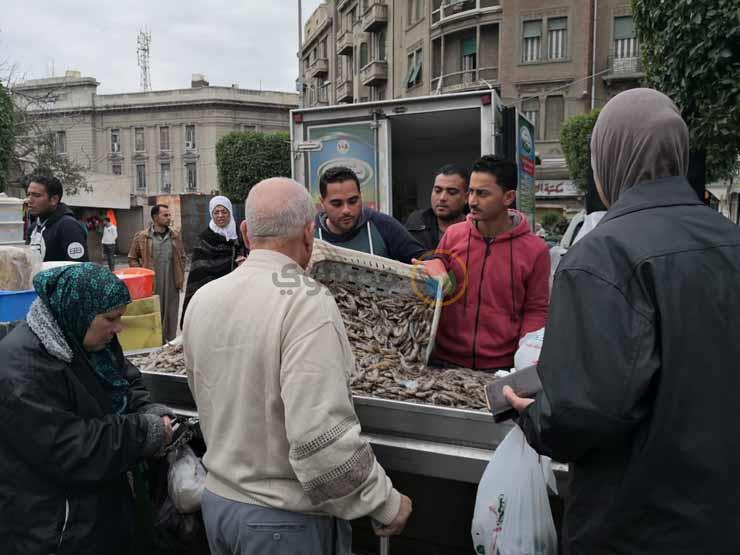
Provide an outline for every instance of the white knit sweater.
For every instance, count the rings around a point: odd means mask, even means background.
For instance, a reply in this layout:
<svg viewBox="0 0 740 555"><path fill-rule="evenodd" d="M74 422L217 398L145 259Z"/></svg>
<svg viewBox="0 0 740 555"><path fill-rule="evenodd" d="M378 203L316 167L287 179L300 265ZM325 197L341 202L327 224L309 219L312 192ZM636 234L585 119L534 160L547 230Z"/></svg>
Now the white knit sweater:
<svg viewBox="0 0 740 555"><path fill-rule="evenodd" d="M368 515L385 524L391 523L400 508L400 496L377 461L369 444L360 435L360 426L352 404L348 378L355 363L338 308L325 288L304 274L290 258L271 250L253 250L245 263L234 272L201 288L192 298L185 318L184 343L189 383L197 404L207 448L204 463L208 471L206 486L213 493L232 500L297 512L328 514L348 520Z"/></svg>

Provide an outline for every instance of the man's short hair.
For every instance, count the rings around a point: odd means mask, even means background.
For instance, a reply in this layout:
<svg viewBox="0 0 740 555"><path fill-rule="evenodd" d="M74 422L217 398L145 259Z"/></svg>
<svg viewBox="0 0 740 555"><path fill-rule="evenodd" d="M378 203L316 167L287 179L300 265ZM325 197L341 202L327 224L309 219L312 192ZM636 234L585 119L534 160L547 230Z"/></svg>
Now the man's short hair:
<svg viewBox="0 0 740 555"><path fill-rule="evenodd" d="M58 196L61 202L63 195L63 189L61 181L57 178L53 176L43 175L39 174L37 175L32 175L28 180L28 184L37 183L45 187L48 197Z"/></svg>
<svg viewBox="0 0 740 555"><path fill-rule="evenodd" d="M349 168L341 166L337 166L327 169L321 176L319 184L320 194L322 198L325 198L327 194L327 187L329 184L352 180L357 184L358 194L361 190L359 180L355 172Z"/></svg>
<svg viewBox="0 0 740 555"><path fill-rule="evenodd" d="M105 221L110 223L111 221L109 217L105 217L104 220Z"/></svg>
<svg viewBox="0 0 740 555"><path fill-rule="evenodd" d="M472 166L471 173L476 172L487 173L495 177L499 186L506 191L511 190L516 190L518 183L518 173L516 163L510 160L491 155L487 155L478 159Z"/></svg>
<svg viewBox="0 0 740 555"><path fill-rule="evenodd" d="M434 175L435 178L440 175L450 176L452 175L456 175L462 178L465 184L466 189L469 184L469 173L468 169L461 165L457 164L448 164L443 166L436 171Z"/></svg>
<svg viewBox="0 0 740 555"><path fill-rule="evenodd" d="M152 220L153 219L159 214L159 213L162 208L168 208L168 205L164 204L157 204L152 207L152 208L150 212Z"/></svg>

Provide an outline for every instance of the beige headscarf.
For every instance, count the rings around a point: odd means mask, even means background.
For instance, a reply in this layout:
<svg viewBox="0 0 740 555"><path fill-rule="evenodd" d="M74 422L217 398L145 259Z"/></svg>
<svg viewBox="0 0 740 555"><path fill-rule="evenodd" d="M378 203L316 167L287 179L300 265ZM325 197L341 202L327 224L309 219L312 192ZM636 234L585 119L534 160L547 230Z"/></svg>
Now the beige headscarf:
<svg viewBox="0 0 740 555"><path fill-rule="evenodd" d="M665 95L653 89L639 88L620 93L609 101L602 110L595 125L591 140L592 164L594 172L610 205L615 203L622 192L639 183L672 176L686 176L688 170L689 152L689 138L688 129L675 104Z"/></svg>

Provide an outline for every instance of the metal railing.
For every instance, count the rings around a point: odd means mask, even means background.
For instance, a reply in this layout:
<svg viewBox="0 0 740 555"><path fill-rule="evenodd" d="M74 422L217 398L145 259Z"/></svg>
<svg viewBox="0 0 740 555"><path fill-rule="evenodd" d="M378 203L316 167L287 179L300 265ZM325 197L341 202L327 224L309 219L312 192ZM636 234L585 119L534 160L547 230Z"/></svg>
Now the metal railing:
<svg viewBox="0 0 740 555"><path fill-rule="evenodd" d="M434 3L435 6L432 13L432 25L435 25L446 20L461 16L465 16L470 15L478 11L500 7L500 0L442 0Z"/></svg>
<svg viewBox="0 0 740 555"><path fill-rule="evenodd" d="M608 58L608 66L610 69L610 75L615 76L623 75L642 74L644 73L644 68L638 51L635 55L627 57L618 57L612 53Z"/></svg>
<svg viewBox="0 0 740 555"><path fill-rule="evenodd" d="M475 69L456 71L432 78L432 92L439 90L446 92L453 90L463 90L467 88L476 88L487 87L489 83L491 86L498 81L498 67L484 67Z"/></svg>

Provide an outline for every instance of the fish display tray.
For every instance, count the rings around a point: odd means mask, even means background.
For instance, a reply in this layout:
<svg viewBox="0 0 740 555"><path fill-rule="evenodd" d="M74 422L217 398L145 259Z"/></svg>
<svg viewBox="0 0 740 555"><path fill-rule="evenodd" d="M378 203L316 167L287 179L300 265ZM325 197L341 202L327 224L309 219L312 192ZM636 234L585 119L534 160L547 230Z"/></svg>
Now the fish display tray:
<svg viewBox="0 0 740 555"><path fill-rule="evenodd" d="M389 259L335 246L320 240L316 240L308 272L314 279L330 288L334 284L366 289L371 292L385 295L419 299L434 307L433 316L430 328L430 336L425 346L424 361L428 363L434 348L434 344L443 302L444 294L441 280L428 276L422 268L402 263Z"/></svg>
<svg viewBox="0 0 740 555"><path fill-rule="evenodd" d="M513 426L509 423L496 424L488 412L460 409L353 395L355 408L364 432L421 440L452 445L474 447L494 450ZM185 376L176 374L142 371L143 380L155 402L181 409L197 410Z"/></svg>

